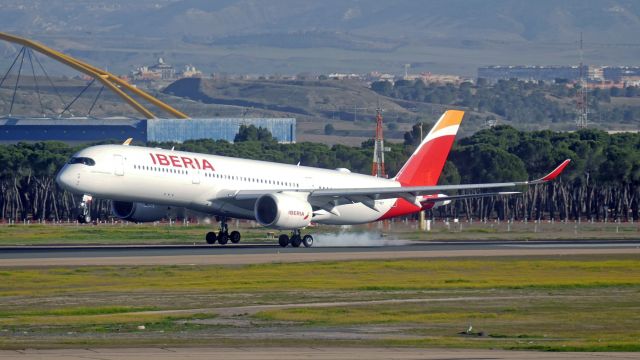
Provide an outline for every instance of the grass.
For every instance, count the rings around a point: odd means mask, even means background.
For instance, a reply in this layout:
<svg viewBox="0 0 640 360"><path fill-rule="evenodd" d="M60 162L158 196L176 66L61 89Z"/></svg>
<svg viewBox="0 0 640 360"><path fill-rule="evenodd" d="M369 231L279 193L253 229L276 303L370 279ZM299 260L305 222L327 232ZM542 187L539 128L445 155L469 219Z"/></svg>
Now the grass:
<svg viewBox="0 0 640 360"><path fill-rule="evenodd" d="M290 345L291 339L276 334L343 331L381 334L364 340L296 338L296 344L363 345L529 349L555 351L577 350L584 351L624 350L637 351L640 330L640 260L634 255L611 255L604 258L589 256L325 262L315 263L281 263L235 266L129 266L4 268L0 275L0 348L65 346L195 344L240 346L263 345ZM411 298L428 299L433 301L272 309L237 315L221 315L220 323L203 321L216 316L217 308L245 305L302 303ZM486 336L466 336L458 335L470 325ZM242 336L248 332L258 332L255 336ZM239 320L247 321L243 325L234 324Z"/></svg>
<svg viewBox="0 0 640 360"><path fill-rule="evenodd" d="M87 244L93 245L106 244L202 244L204 240L204 234L209 231L217 231L217 226L211 225L192 225L186 226L182 224L175 225L161 224L156 225L148 224L118 223L114 224L86 225L69 224L55 225L30 224L6 225L0 226L0 246L14 245ZM255 240L264 238L267 232L247 229L242 232L245 240Z"/></svg>
<svg viewBox="0 0 640 360"><path fill-rule="evenodd" d="M356 306L346 307L305 308L270 310L257 313L255 317L260 320L298 322L310 327L353 327L371 325L405 328L405 332L417 335L417 339L409 341L414 345L429 346L446 344L456 347L472 347L566 351L625 351L629 349L640 350L638 342L640 335L640 296L638 292L624 293L624 298L589 291L587 296L574 296L564 299L562 294L518 299L486 299L473 301L461 300L457 304L432 302L405 304ZM470 336L459 334L472 324L474 335Z"/></svg>
<svg viewBox="0 0 640 360"><path fill-rule="evenodd" d="M246 291L257 292L323 290L389 291L406 290L513 288L547 288L552 289L585 287L640 286L640 263L634 256L605 260L589 257L570 259L468 259L364 261L266 264L239 266L134 266L31 268L4 270L0 287L0 296L42 296L67 293L100 292L189 291L236 292Z"/></svg>
<svg viewBox="0 0 640 360"><path fill-rule="evenodd" d="M5 318L12 318L18 316L81 316L96 315L119 314L131 312L151 311L157 309L152 307L137 307L115 306L110 306L106 307L72 307L46 310L1 312L0 315L0 322Z"/></svg>
<svg viewBox="0 0 640 360"><path fill-rule="evenodd" d="M386 234L388 239L397 239L418 241L479 240L495 240L604 239L637 239L640 233L639 223L585 223L539 222L519 223L493 222L486 223L474 222L445 223L441 221L433 223L431 232L418 231L416 222L404 223L400 221L388 222L359 226L355 226L348 230L343 230L330 226L320 226L307 229L312 233L322 233L335 234L339 237L340 232L370 233L374 239L380 233ZM114 223L95 225L60 224L28 224L0 225L0 246L21 245L42 245L59 244L63 245L86 244L91 245L108 244L204 244L204 234L209 231L217 231L217 225L191 224L187 225L180 223L170 225L164 223L150 224ZM250 223L241 222L229 224L233 228L238 227L242 233L243 241L276 243L276 239L268 238L269 233L277 235L277 232L259 227L252 227Z"/></svg>

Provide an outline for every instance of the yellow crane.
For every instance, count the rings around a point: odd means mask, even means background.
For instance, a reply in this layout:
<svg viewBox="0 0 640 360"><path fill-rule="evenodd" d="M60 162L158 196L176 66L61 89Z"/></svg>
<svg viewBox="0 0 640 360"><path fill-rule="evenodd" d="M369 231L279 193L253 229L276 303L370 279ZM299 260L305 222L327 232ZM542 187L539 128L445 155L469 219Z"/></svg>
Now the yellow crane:
<svg viewBox="0 0 640 360"><path fill-rule="evenodd" d="M0 39L30 48L98 80L105 86L113 91L140 113L148 119L153 119L157 118L152 112L122 90L125 89L142 98L177 118L187 119L190 117L185 114L132 85L115 75L55 50L37 42L21 37L6 33L0 32Z"/></svg>

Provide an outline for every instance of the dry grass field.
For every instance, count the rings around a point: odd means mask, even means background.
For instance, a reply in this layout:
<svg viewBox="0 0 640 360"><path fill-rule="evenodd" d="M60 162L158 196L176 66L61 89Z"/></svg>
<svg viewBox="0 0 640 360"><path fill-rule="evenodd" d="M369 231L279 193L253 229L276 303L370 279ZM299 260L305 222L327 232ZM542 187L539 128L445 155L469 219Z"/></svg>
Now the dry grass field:
<svg viewBox="0 0 640 360"><path fill-rule="evenodd" d="M634 255L610 255L605 258L598 256L575 256L324 262L220 266L130 266L26 267L4 268L0 274L0 349L101 346L166 346L170 345L253 346L327 345L332 346L387 346L528 349L562 351L638 351L640 333L640 260ZM470 325L473 329L467 334L462 334Z"/></svg>

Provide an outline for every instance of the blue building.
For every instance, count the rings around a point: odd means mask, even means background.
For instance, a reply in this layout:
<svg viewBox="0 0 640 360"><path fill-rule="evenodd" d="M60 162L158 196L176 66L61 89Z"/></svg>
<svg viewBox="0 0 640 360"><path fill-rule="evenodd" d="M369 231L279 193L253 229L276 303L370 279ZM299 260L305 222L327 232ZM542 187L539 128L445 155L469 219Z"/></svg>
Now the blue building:
<svg viewBox="0 0 640 360"><path fill-rule="evenodd" d="M204 138L213 139L223 139L232 143L241 125L251 125L268 129L276 140L282 143L295 143L296 120L292 118L212 118L210 119L160 119L146 120L147 141L164 142L181 142L191 139L200 139Z"/></svg>
<svg viewBox="0 0 640 360"><path fill-rule="evenodd" d="M14 143L22 141L30 142L52 140L70 143L85 143L109 140L124 140L130 137L138 141L151 142L183 142L187 140L206 139L233 141L241 125L252 125L268 129L277 140L282 143L295 143L296 119L292 118L221 118L199 119L138 119L118 118L106 119L72 118L55 119L49 118L0 118L0 143Z"/></svg>

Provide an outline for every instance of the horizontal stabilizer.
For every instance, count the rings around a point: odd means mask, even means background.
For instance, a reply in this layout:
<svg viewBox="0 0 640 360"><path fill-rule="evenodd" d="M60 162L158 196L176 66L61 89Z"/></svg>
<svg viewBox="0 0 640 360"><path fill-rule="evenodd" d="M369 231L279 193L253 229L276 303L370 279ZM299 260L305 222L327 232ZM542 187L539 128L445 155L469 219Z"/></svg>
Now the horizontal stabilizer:
<svg viewBox="0 0 640 360"><path fill-rule="evenodd" d="M428 198L421 201L422 204L427 203L443 201L452 200L456 200L468 198L474 198L487 197L507 195L514 195L522 193L520 192L495 192L491 193L485 193L467 194L453 195L449 196L449 195Z"/></svg>

